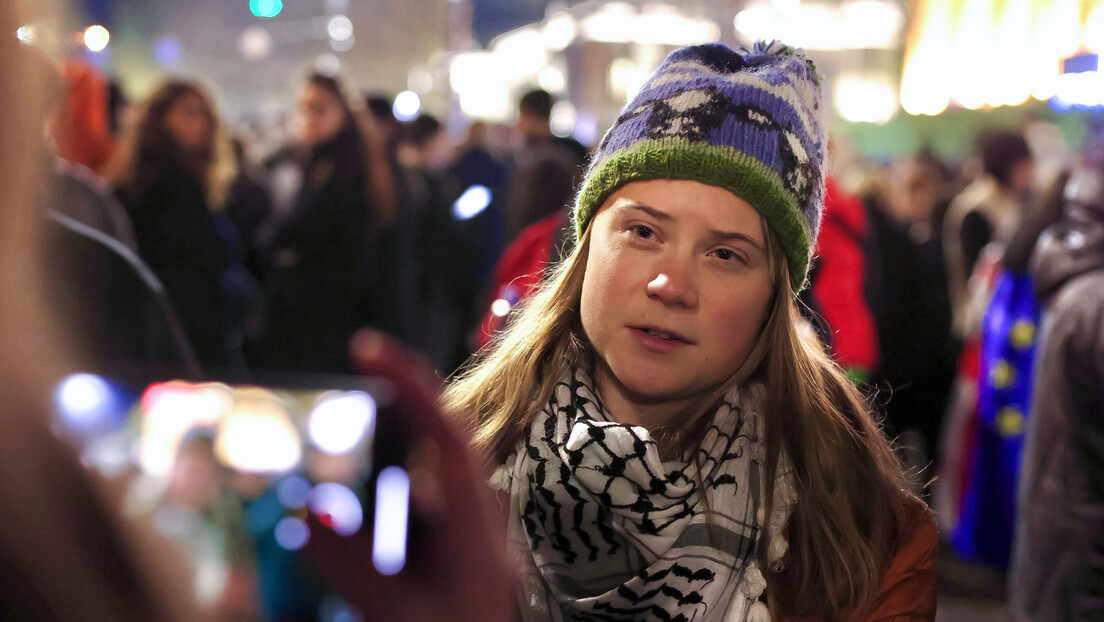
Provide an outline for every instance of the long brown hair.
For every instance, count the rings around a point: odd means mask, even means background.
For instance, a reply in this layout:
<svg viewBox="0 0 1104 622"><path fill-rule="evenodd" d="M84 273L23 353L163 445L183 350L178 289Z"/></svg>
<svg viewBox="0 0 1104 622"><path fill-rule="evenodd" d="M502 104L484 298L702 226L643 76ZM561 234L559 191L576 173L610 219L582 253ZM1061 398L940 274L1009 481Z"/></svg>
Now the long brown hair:
<svg viewBox="0 0 1104 622"><path fill-rule="evenodd" d="M897 522L893 503L914 495L889 442L857 388L827 354L815 334L802 319L798 303L790 289L786 259L776 235L764 224L767 251L775 289L769 315L745 363L726 381L653 433L665 454L677 454L701 441L703 415L714 411L727 389L753 379L766 383L766 482L773 482L783 455L791 466L798 500L786 529L789 551L785 570L776 571L767 565L768 534L762 533L758 551L761 567L768 569L769 604L776 613L826 616L835 619L868 605L876 595L888 563ZM578 312L590 241L589 226L574 251L559 265L504 332L452 382L443 396L444 406L469 425L475 447L492 463L501 463L514 449L550 396L564 367L589 363L588 347L580 325ZM774 503L772 486L767 486L763 501L767 517Z"/></svg>
<svg viewBox="0 0 1104 622"><path fill-rule="evenodd" d="M144 101L133 125L127 129L119 151L104 172L125 195L135 201L140 201L157 174L167 165L176 165L181 167L202 184L211 207L217 208L221 206L235 171L229 142L222 132L220 121L210 96L196 83L178 79L169 79L160 84ZM166 125L166 117L175 104L190 96L197 97L202 103L208 123L208 137L203 146L196 150L187 150L179 146Z"/></svg>

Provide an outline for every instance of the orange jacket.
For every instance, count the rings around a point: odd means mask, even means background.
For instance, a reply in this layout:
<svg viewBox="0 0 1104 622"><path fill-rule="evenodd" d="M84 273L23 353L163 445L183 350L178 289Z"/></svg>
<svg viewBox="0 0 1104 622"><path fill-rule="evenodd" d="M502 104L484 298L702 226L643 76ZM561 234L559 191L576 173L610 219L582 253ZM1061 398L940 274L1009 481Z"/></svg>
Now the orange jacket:
<svg viewBox="0 0 1104 622"><path fill-rule="evenodd" d="M931 621L935 619L937 578L936 573L939 539L928 508L917 502L897 504L896 511L899 525L896 551L890 565L883 578L880 594L871 607L864 612L845 616L846 622ZM821 622L822 618L808 617L782 617L783 622Z"/></svg>
<svg viewBox="0 0 1104 622"><path fill-rule="evenodd" d="M96 69L85 61L67 61L62 64L61 73L68 87L64 102L52 120L50 129L56 143L58 155L65 160L81 164L98 174L104 174L104 168L114 153L116 143L109 130L108 107L108 84Z"/></svg>

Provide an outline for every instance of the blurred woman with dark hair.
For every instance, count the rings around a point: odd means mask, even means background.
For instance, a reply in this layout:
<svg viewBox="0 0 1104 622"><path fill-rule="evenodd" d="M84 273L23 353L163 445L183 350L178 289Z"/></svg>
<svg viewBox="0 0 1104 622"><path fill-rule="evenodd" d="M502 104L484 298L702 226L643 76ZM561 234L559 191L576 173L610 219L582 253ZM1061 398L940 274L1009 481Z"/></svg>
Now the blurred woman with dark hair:
<svg viewBox="0 0 1104 622"><path fill-rule="evenodd" d="M290 215L274 234L268 280L269 312L265 339L260 350L259 365L272 369L304 371L337 372L347 371L347 343L358 324L358 306L362 299L364 258L372 215L367 195L367 149L338 79L312 73L298 92L298 129L300 141L308 151L303 166L302 185Z"/></svg>
<svg viewBox="0 0 1104 622"><path fill-rule="evenodd" d="M218 120L211 101L195 83L173 80L164 83L149 96L112 172L117 193L131 217L140 254L160 278L201 363L213 367L227 364L229 311L220 278L229 263L229 247L219 233L210 207L221 204L232 164L223 154Z"/></svg>

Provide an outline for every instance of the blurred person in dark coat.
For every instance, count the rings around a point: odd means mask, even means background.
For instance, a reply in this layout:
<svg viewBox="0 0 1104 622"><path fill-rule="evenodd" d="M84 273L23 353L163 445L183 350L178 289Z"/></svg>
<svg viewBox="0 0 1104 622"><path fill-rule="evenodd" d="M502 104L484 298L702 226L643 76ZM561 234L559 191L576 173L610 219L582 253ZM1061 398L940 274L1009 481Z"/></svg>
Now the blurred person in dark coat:
<svg viewBox="0 0 1104 622"><path fill-rule="evenodd" d="M1013 563L1009 578L1009 594L1012 617L1018 621L1050 622L1104 619L1104 399L1104 190L1104 160L1098 151L1069 181L1061 221L1042 234L1030 263L1036 292L1044 311L1039 339L1020 493Z"/></svg>
<svg viewBox="0 0 1104 622"><path fill-rule="evenodd" d="M40 149L42 176L36 199L45 219L41 251L45 294L66 329L65 336L72 350L86 358L88 368L100 369L156 365L179 374L198 375L201 371L160 281L138 255L138 249L127 213L115 198L109 183L84 166ZM48 84L48 105L42 109L37 125L43 128L55 107L62 102L62 86L55 66L36 48L23 47L21 62ZM60 114L54 111L51 121L56 122ZM52 151L58 145L47 140Z"/></svg>
<svg viewBox="0 0 1104 622"><path fill-rule="evenodd" d="M237 167L237 174L230 187L226 203L225 213L235 227L243 260L255 278L262 278L263 263L260 238L263 228L272 214L272 202L268 191L247 169L244 144L240 138L234 138L231 143Z"/></svg>
<svg viewBox="0 0 1104 622"><path fill-rule="evenodd" d="M943 223L944 231L943 238L953 313L953 328L957 338L966 338L976 331L988 301L984 291L974 291L969 281L982 257L982 249L995 242L994 251L998 255L1018 228L1029 200L1034 170L1032 155L1024 136L1014 132L997 132L979 137L979 149L984 172L952 200Z"/></svg>
<svg viewBox="0 0 1104 622"><path fill-rule="evenodd" d="M865 200L870 232L867 239L873 261L868 264L867 296L877 329L881 362L873 383L886 394L885 414L892 433L900 433L910 429L921 434L923 454L915 456L919 467L925 468L936 456L941 424L954 371L956 348L950 335L951 314L941 236L941 208L947 207L949 180L944 165L927 149L897 161L884 178L887 185L878 193L869 193Z"/></svg>
<svg viewBox="0 0 1104 622"><path fill-rule="evenodd" d="M300 141L309 151L303 164L302 185L290 214L274 234L267 282L268 312L264 341L259 346L258 365L269 369L324 372L347 371L347 341L362 320L359 307L364 293L364 264L372 214L367 193L367 166L365 145L340 83L332 77L312 73L301 86L298 95Z"/></svg>
<svg viewBox="0 0 1104 622"><path fill-rule="evenodd" d="M480 254L478 269L478 283L485 284L489 279L495 264L505 247L505 224L502 208L503 199L501 191L506 182L506 167L489 149L487 137L488 129L483 122L473 122L469 127L464 141L458 148L458 155L448 167L448 171L462 191L477 186L482 186L490 190L492 201L475 219L479 224Z"/></svg>
<svg viewBox="0 0 1104 622"><path fill-rule="evenodd" d="M222 202L223 179L232 166L220 153L219 124L210 98L196 84L172 79L155 89L144 104L133 132L112 167L116 191L131 218L140 255L164 284L168 296L202 365L220 367L228 362L228 328L230 320L226 294L220 281L230 259L228 245L218 230L211 206Z"/></svg>
<svg viewBox="0 0 1104 622"><path fill-rule="evenodd" d="M551 175L566 176L574 182L581 182L587 155L587 149L573 139L557 137L551 132L550 119L554 101L548 91L534 90L525 94L519 102L516 129L523 143L515 155L515 167L509 178L504 212L507 225L507 242L514 240L524 228L556 212L572 201L571 188L578 184L571 184L566 194L554 194L542 191L542 180Z"/></svg>

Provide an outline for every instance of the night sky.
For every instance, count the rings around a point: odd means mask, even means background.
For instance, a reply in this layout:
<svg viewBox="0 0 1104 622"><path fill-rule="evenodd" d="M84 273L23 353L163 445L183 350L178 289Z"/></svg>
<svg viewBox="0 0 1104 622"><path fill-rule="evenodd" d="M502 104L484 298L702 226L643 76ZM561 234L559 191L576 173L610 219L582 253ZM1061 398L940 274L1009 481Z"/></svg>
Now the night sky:
<svg viewBox="0 0 1104 622"><path fill-rule="evenodd" d="M496 35L544 18L545 8L550 2L546 0L473 0L473 34L478 41L485 45Z"/></svg>
<svg viewBox="0 0 1104 622"><path fill-rule="evenodd" d="M91 23L99 23L108 26L109 30L113 23L113 17L115 8L120 2L120 0L80 0L83 5L85 14Z"/></svg>

